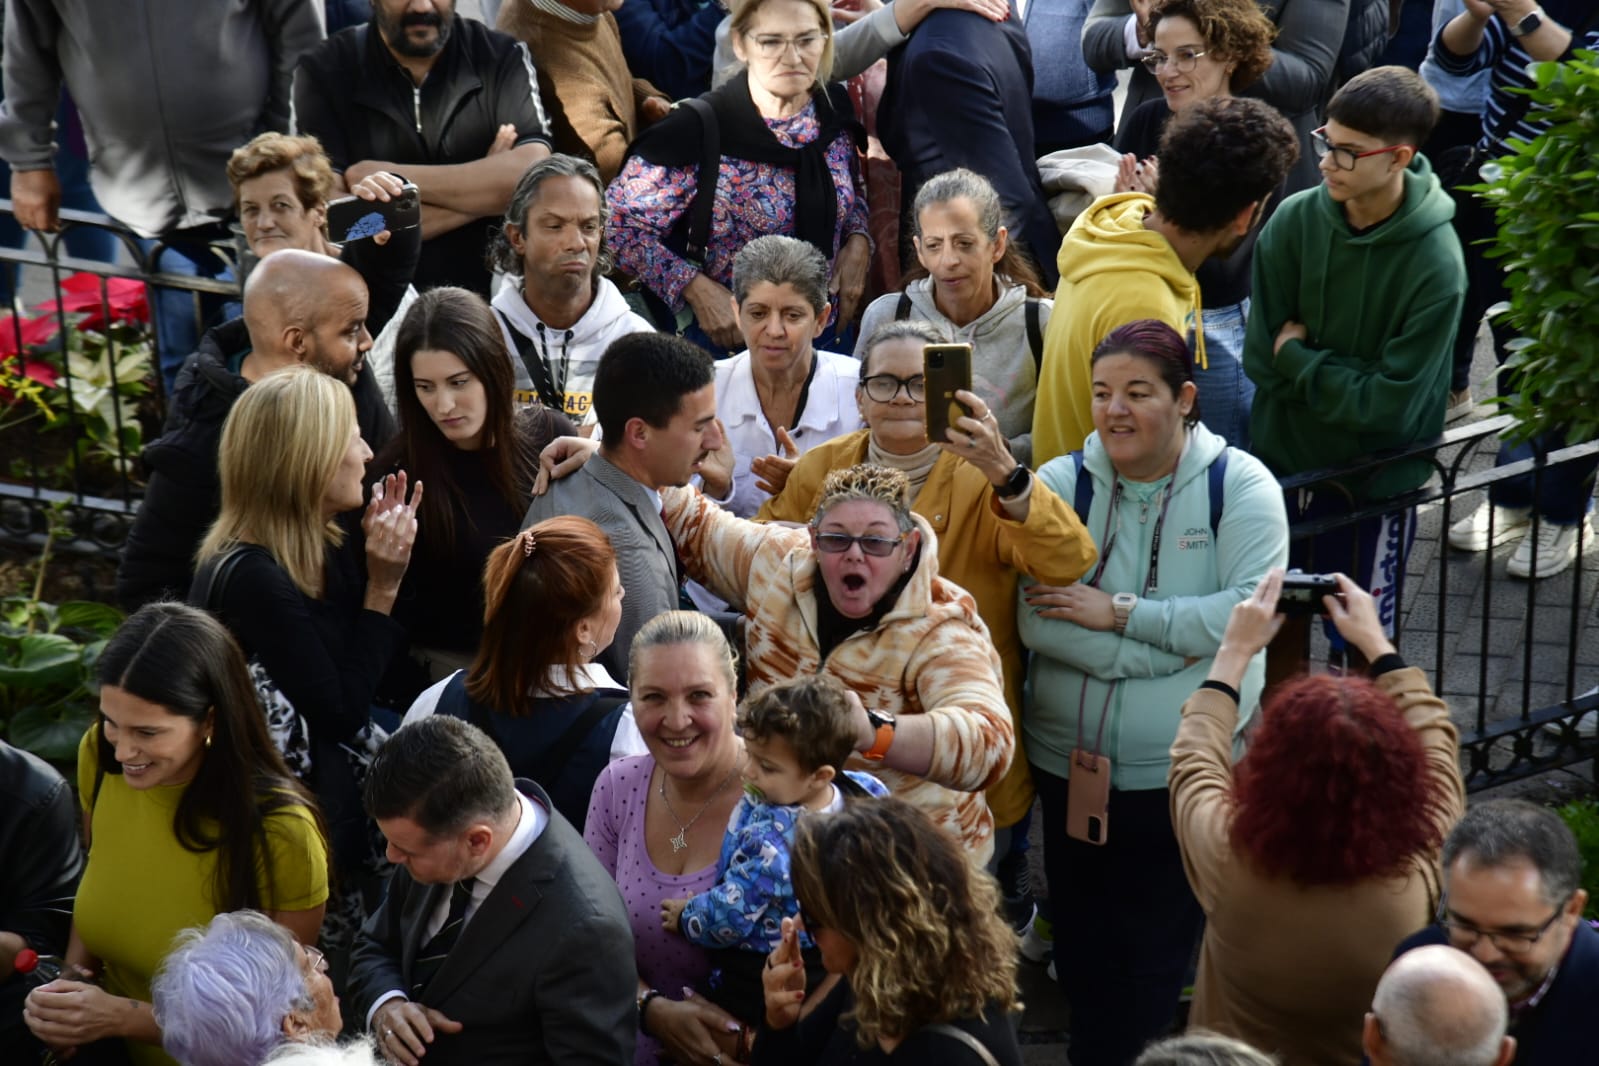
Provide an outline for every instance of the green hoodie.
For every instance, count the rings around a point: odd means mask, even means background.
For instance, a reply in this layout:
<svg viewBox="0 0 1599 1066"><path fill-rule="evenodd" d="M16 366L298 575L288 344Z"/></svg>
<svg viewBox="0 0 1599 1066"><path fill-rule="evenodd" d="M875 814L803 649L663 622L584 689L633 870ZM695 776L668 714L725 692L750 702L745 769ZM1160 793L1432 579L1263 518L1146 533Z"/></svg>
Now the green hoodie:
<svg viewBox="0 0 1599 1066"><path fill-rule="evenodd" d="M1322 186L1290 196L1268 223L1256 247L1253 265L1253 299L1244 348L1244 369L1257 386L1251 417L1253 451L1280 476L1344 465L1366 455L1434 437L1442 431L1447 404L1452 348L1466 284L1462 253L1450 223L1455 209L1424 157L1418 154L1404 175L1405 197L1396 214L1359 236L1352 232L1341 208ZM1351 487L1358 498L1377 500L1422 485L1431 471L1424 460L1382 466ZM1309 332L1306 341L1290 340L1273 356L1275 337L1288 319L1302 323Z"/></svg>
<svg viewBox="0 0 1599 1066"><path fill-rule="evenodd" d="M1155 317L1184 334L1199 306L1199 285L1163 235L1145 227L1145 218L1154 209L1153 199L1143 193L1102 196L1080 215L1064 238L1057 259L1060 279L1046 333L1033 417L1033 466L1080 448L1092 429L1090 356L1099 342L1112 330L1131 321Z"/></svg>

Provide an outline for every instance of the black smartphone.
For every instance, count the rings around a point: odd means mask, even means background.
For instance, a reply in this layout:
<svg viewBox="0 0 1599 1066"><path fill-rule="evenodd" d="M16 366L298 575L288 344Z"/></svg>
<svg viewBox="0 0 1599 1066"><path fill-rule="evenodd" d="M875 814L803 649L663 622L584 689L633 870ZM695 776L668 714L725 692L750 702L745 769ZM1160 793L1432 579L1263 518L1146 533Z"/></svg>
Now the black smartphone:
<svg viewBox="0 0 1599 1066"><path fill-rule="evenodd" d="M328 202L327 208L327 222L329 237L335 244L370 238L385 230L396 232L416 227L420 224L420 202L418 190L414 184L405 183L399 195L388 201L370 201L352 195Z"/></svg>
<svg viewBox="0 0 1599 1066"><path fill-rule="evenodd" d="M1336 578L1332 575L1306 574L1297 570L1284 574L1281 592L1277 606L1279 612L1290 615L1327 614L1322 597L1340 594Z"/></svg>
<svg viewBox="0 0 1599 1066"><path fill-rule="evenodd" d="M930 443L948 442L946 431L959 417L972 415L971 409L955 399L955 392L962 389L972 391L972 346L968 344L930 344L923 347L926 433Z"/></svg>

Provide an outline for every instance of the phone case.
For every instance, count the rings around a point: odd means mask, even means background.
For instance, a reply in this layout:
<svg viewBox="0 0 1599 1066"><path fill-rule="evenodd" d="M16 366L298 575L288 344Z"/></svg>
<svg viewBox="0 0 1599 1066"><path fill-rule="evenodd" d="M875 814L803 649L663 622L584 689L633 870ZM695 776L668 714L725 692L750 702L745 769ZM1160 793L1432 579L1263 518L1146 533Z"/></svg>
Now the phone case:
<svg viewBox="0 0 1599 1066"><path fill-rule="evenodd" d="M947 442L946 430L960 417L970 415L970 410L954 398L958 389L972 390L972 346L968 344L931 344L923 348L927 437L931 443Z"/></svg>
<svg viewBox="0 0 1599 1066"><path fill-rule="evenodd" d="M1108 805L1111 783L1111 762L1107 757L1078 749L1072 751L1068 784L1067 833L1069 837L1096 845L1105 845L1108 835Z"/></svg>
<svg viewBox="0 0 1599 1066"><path fill-rule="evenodd" d="M419 195L414 185L406 184L400 196L389 201L369 201L353 196L345 197L329 202L327 208L327 222L329 237L335 244L373 237L385 229L394 232L412 228L420 224L420 206Z"/></svg>

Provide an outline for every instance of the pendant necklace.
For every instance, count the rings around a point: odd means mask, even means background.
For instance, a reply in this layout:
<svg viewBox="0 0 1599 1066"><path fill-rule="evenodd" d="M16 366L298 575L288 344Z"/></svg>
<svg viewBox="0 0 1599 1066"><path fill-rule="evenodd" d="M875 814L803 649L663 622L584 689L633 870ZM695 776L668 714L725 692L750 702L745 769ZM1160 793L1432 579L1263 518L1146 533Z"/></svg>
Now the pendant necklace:
<svg viewBox="0 0 1599 1066"><path fill-rule="evenodd" d="M663 769L659 792L673 821L679 825L679 832L670 839L674 855L688 848L686 834L707 810L709 806L726 788L741 768L743 760L739 760L730 771L727 776L696 813L686 824L677 815L665 788L667 774Z"/></svg>

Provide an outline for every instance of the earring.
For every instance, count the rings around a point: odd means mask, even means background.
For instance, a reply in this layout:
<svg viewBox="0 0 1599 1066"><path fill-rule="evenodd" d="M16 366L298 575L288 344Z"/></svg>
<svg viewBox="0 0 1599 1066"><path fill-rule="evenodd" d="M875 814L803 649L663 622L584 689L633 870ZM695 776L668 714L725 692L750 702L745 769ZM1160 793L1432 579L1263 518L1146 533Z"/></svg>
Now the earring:
<svg viewBox="0 0 1599 1066"><path fill-rule="evenodd" d="M591 640L585 640L580 645L580 653L587 659L592 659L597 656L598 652L597 644ZM585 644L589 650L583 650Z"/></svg>
<svg viewBox="0 0 1599 1066"><path fill-rule="evenodd" d="M209 750L212 746L213 738L209 733L204 740L204 747Z"/></svg>

